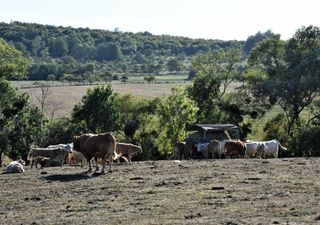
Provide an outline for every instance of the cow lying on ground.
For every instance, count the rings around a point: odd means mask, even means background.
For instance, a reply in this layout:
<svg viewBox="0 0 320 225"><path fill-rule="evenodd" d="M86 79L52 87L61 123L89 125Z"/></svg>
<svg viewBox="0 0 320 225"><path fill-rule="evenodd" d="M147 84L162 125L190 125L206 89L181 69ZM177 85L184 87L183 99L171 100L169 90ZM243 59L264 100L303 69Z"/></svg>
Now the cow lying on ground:
<svg viewBox="0 0 320 225"><path fill-rule="evenodd" d="M22 164L17 161L14 161L10 162L8 166L6 168L6 172L9 173L21 173L25 171Z"/></svg>
<svg viewBox="0 0 320 225"><path fill-rule="evenodd" d="M108 133L103 133L105 134L84 134L80 136L75 136L74 139L73 145L73 149L82 153L86 159L89 165L89 169L88 172L92 171L91 159L95 157L96 158L102 158L102 166L101 173L105 173L105 165L107 158L109 161L109 170L111 173L112 169L112 163L114 158L115 161L118 157L118 156L116 152L116 140L112 135ZM97 168L98 170L98 166L97 164Z"/></svg>
<svg viewBox="0 0 320 225"><path fill-rule="evenodd" d="M49 158L51 163L56 164L58 163L61 167L68 153L63 149L59 147L60 148L32 148L29 152L27 158L27 159L31 161L30 163L32 168L35 162L33 159L36 157L42 157ZM51 164L50 165L51 167Z"/></svg>
<svg viewBox="0 0 320 225"><path fill-rule="evenodd" d="M224 153L224 149L225 141L211 140L213 141L210 141L207 147L206 158L207 159L211 156L213 159L217 158L221 159L221 158Z"/></svg>
<svg viewBox="0 0 320 225"><path fill-rule="evenodd" d="M243 158L244 158L246 147L245 143L241 141L237 140L229 140L225 142L224 149L224 154L226 158L236 157Z"/></svg>
<svg viewBox="0 0 320 225"><path fill-rule="evenodd" d="M251 141L246 143L245 158L262 158L262 157L265 153L266 149L268 148L266 144L264 142L258 141Z"/></svg>
<svg viewBox="0 0 320 225"><path fill-rule="evenodd" d="M188 155L187 157L186 150L186 143L184 142L179 142L175 143L173 147L174 151L174 158L178 160L187 159Z"/></svg>
<svg viewBox="0 0 320 225"><path fill-rule="evenodd" d="M116 152L120 158L120 156L122 156L126 157L128 159L129 163L133 162L131 161L132 157L137 155L138 153L142 153L142 149L141 146L139 146L129 143L123 143L117 142L116 145ZM118 162L120 162L119 159L118 157Z"/></svg>
<svg viewBox="0 0 320 225"><path fill-rule="evenodd" d="M74 150L73 150L68 154L68 158L67 161L70 166L73 165L78 166L78 164L79 162L82 168L85 161L85 158L82 153Z"/></svg>

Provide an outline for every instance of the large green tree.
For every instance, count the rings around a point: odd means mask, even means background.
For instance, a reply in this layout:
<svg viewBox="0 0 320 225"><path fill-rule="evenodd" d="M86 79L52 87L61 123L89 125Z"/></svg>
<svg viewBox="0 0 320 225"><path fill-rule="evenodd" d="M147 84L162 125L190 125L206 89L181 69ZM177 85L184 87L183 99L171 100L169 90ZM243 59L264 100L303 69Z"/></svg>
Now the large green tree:
<svg viewBox="0 0 320 225"><path fill-rule="evenodd" d="M313 107L315 102L319 97L320 89L320 31L319 27L311 26L303 27L297 31L293 37L286 42L281 40L279 35L263 41L255 48L251 51L249 63L256 72L257 76L251 76L248 82L254 96L272 104L278 103L286 114L286 130L291 139L292 148L296 155L300 155L304 154L300 150L298 134L302 132L312 120L319 117L319 115L312 113L307 121L304 121L301 115L303 111L309 110L314 111Z"/></svg>
<svg viewBox="0 0 320 225"><path fill-rule="evenodd" d="M199 108L198 114L197 116L198 122L205 123L213 123L222 122L221 104L228 88L231 83L239 78L240 71L239 66L242 60L242 52L238 49L233 49L226 51L220 50L220 51L199 55L193 60L192 65L193 70L197 73L193 79L193 83L188 89L189 95L197 104Z"/></svg>
<svg viewBox="0 0 320 225"><path fill-rule="evenodd" d="M160 154L165 157L170 157L173 153L173 146L176 142L185 140L186 136L186 125L195 122L196 118L196 113L198 109L195 102L188 97L186 91L181 88L174 88L171 95L164 100L159 106L157 110L157 114L159 117L159 127L160 133L157 142Z"/></svg>
<svg viewBox="0 0 320 225"><path fill-rule="evenodd" d="M26 71L28 68L30 63L28 59L22 56L22 53L7 43L2 39L0 37L0 78L13 79L18 79L25 78L26 76Z"/></svg>
<svg viewBox="0 0 320 225"><path fill-rule="evenodd" d="M29 95L20 93L16 88L12 87L6 78L14 78L18 79L26 76L24 75L29 65L28 60L22 56L22 54L13 47L9 45L0 38L0 119L0 166L1 164L1 156L3 152L15 159L19 157L25 159L26 159L27 153L31 145L41 142L43 121L44 122L39 110L31 107Z"/></svg>
<svg viewBox="0 0 320 225"><path fill-rule="evenodd" d="M72 120L78 127L78 132L89 132L98 133L114 131L120 128L119 121L120 115L118 98L117 94L113 93L111 85L102 85L96 87L92 89L88 89L87 94L82 98L81 102L76 105L73 109L72 114Z"/></svg>
<svg viewBox="0 0 320 225"><path fill-rule="evenodd" d="M31 145L36 144L40 144L42 140L42 130L44 122L45 121L41 114L39 109L31 107L29 95L20 93L17 89L11 86L8 81L7 81L0 77L0 99L2 99L0 102L0 163L1 166L1 153L5 153L14 159L21 158L25 160Z"/></svg>

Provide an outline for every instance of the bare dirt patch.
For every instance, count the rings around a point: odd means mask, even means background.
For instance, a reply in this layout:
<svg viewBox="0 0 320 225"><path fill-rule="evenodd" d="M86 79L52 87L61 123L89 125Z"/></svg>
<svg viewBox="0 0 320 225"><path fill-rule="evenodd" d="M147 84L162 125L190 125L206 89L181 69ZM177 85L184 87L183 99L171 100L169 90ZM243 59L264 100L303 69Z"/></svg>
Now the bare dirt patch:
<svg viewBox="0 0 320 225"><path fill-rule="evenodd" d="M61 167L45 168L46 174L41 174L41 170L27 168L23 174L0 174L1 187L0 198L0 224L44 224L48 225L61 224L223 224L227 225L242 224L320 224L320 177L320 158L292 158L288 159L246 160L236 159L229 160L189 161L152 161L136 162L131 165L115 165L114 172L99 176L93 176L83 173L87 168L65 166Z"/></svg>

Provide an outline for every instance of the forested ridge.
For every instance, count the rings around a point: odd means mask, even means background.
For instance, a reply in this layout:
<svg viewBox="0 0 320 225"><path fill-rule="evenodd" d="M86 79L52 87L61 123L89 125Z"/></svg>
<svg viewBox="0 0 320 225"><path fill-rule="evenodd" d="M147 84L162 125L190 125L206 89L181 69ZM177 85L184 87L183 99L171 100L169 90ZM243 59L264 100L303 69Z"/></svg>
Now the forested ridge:
<svg viewBox="0 0 320 225"><path fill-rule="evenodd" d="M272 35L272 32L258 33L254 36L250 36L246 41L229 40L231 41L196 39L164 35L153 35L148 32L133 33L129 32L113 31L84 28L61 27L31 23L13 22L9 23L0 23L0 37L19 50L23 52L24 56L28 57L32 59L32 65L28 71L28 79L33 80L46 80L50 74L54 75L56 80L63 79L64 76L72 75L76 78L84 80L93 73L103 79L108 80L112 79L112 73L143 74L161 74L169 72L181 72L188 73L190 70L190 62L192 57L200 53L214 52L220 49L226 50L236 48L243 49L245 56L249 53L250 49L254 47L257 42L268 36Z"/></svg>

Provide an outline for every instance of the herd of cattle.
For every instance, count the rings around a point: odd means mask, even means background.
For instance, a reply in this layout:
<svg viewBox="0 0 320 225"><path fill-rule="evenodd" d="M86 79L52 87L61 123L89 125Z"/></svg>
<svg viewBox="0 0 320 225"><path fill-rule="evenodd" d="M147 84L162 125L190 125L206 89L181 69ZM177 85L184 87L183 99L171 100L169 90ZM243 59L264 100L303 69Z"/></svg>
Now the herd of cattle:
<svg viewBox="0 0 320 225"><path fill-rule="evenodd" d="M280 144L277 140L263 141L248 141L244 142L239 140L213 140L208 143L200 143L196 145L192 143L188 142L179 142L174 145L174 154L176 159L190 159L195 157L193 156L200 152L204 158L208 159L210 158L214 159L229 158L265 158L270 157L277 158L280 149L286 151L287 149Z"/></svg>
<svg viewBox="0 0 320 225"><path fill-rule="evenodd" d="M75 136L73 143L67 144L51 145L44 148L31 148L26 159L30 161L31 169L35 165L36 169L39 163L42 168L52 166L61 166L66 160L69 165L78 165L79 162L82 166L86 161L89 166L88 172L92 172L92 158L95 162L97 172L99 169L99 164L102 165L101 173L105 173L105 165L108 160L110 171L112 170L111 166L114 160L120 161L121 157L126 163L131 163L131 158L137 154L142 152L142 147L133 144L116 142L116 138L108 133L102 134L84 134L80 136ZM13 161L6 168L6 172L10 173L19 172L23 172L24 170L21 162Z"/></svg>
<svg viewBox="0 0 320 225"><path fill-rule="evenodd" d="M108 133L102 134L85 134L74 137L73 143L67 144L51 145L45 148L31 148L26 159L30 160L31 167L41 165L41 168L45 167L62 165L66 160L69 165L78 165L79 162L81 166L87 161L89 168L88 172L92 172L92 159L94 161L98 172L100 163L102 166L101 173L105 173L105 163L109 162L109 171L112 171L112 164L114 160L120 161L120 157L127 163L131 163L131 158L139 153L142 153L142 147L128 143L121 143L116 141L115 137ZM209 159L233 158L265 158L270 156L274 158L278 157L279 150L288 150L276 140L266 141L249 141L245 142L238 140L213 140L208 143L202 143L195 145L193 143L179 142L173 146L175 158L181 160L194 158L194 154L201 153L203 158ZM24 172L21 162L13 161L6 168L6 172Z"/></svg>

